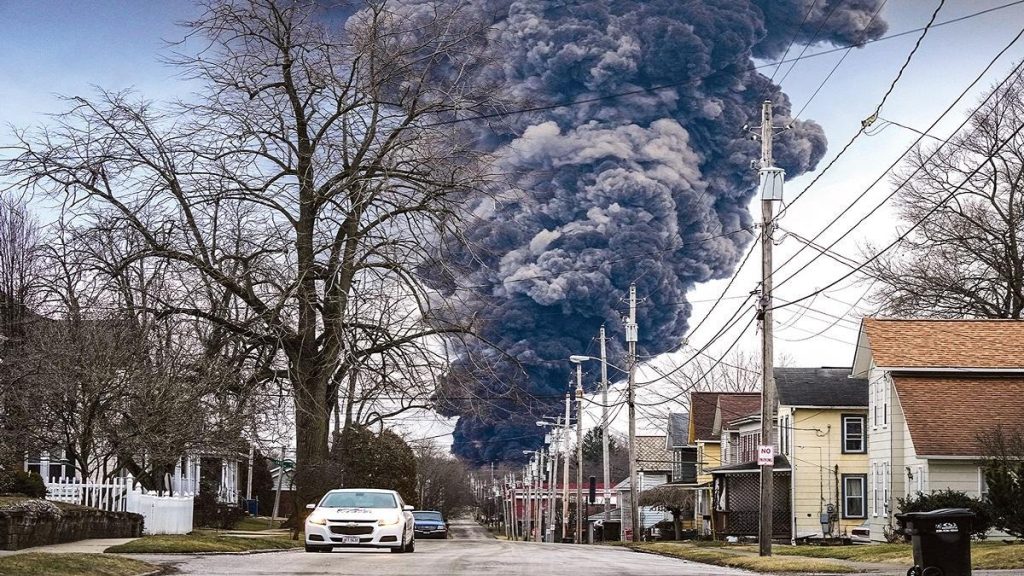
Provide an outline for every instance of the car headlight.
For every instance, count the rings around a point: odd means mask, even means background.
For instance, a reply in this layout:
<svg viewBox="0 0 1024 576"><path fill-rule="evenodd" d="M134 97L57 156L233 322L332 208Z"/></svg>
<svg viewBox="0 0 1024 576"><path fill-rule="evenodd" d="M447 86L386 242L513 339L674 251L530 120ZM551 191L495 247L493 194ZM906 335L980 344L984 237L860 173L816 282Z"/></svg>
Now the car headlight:
<svg viewBox="0 0 1024 576"><path fill-rule="evenodd" d="M327 521L326 517L318 514L314 513L307 518L307 522L317 525L326 525Z"/></svg>
<svg viewBox="0 0 1024 576"><path fill-rule="evenodd" d="M393 516L389 516L378 520L378 526L386 526L398 524L400 522L400 518L397 514Z"/></svg>

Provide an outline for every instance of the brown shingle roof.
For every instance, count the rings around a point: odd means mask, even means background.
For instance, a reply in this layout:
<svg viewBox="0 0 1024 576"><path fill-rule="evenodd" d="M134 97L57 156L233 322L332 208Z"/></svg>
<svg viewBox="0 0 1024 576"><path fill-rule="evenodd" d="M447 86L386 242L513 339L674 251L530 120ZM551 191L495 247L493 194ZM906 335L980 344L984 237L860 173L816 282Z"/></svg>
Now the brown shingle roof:
<svg viewBox="0 0 1024 576"><path fill-rule="evenodd" d="M895 376L893 380L905 415L917 455L950 456L978 456L983 454L979 436L992 431L1001 425L1010 428L1020 426L1024 417L1024 378L918 376Z"/></svg>
<svg viewBox="0 0 1024 576"><path fill-rule="evenodd" d="M690 396L690 426L692 432L690 442L695 442L701 440L717 440L712 431L714 422L719 392L692 392Z"/></svg>
<svg viewBox="0 0 1024 576"><path fill-rule="evenodd" d="M720 414L715 419L714 431L720 432L722 425L726 423L760 413L761 407L761 397L760 393L738 393L734 394L722 394L718 399L718 410Z"/></svg>
<svg viewBox="0 0 1024 576"><path fill-rule="evenodd" d="M1024 368L1024 320L923 320L864 318L864 326L875 365L883 367L944 367L993 368Z"/></svg>

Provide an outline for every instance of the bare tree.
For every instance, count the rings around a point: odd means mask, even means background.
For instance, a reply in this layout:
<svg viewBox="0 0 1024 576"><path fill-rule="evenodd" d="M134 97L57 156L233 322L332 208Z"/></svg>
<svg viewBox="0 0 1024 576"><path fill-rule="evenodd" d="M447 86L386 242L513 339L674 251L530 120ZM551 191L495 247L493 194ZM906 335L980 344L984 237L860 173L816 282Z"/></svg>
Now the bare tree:
<svg viewBox="0 0 1024 576"><path fill-rule="evenodd" d="M26 328L24 342L14 359L13 371L21 383L18 401L27 417L19 423L20 433L42 449L60 449L85 478L97 474L109 477L127 469L149 489L165 489L165 477L185 454L227 452L237 448L244 428L251 422L256 407L240 382L239 371L220 354L209 354L196 324L179 322L155 312L145 303L168 292L165 261L138 259L126 263L116 257L133 231L91 228L81 231L60 225L45 252L40 297L45 316L40 315ZM118 268L107 265L112 260L124 264Z"/></svg>
<svg viewBox="0 0 1024 576"><path fill-rule="evenodd" d="M473 505L474 501L473 494L470 484L470 472L464 463L445 453L435 445L427 443L414 448L417 464L417 485L419 508L440 511L447 517L454 516Z"/></svg>
<svg viewBox="0 0 1024 576"><path fill-rule="evenodd" d="M761 390L761 362L757 355L741 349L736 349L721 357L714 355L697 352L678 370L670 373L666 379L670 385L668 391L669 397L693 391L750 392ZM781 357L775 364L782 366L788 365L789 360Z"/></svg>
<svg viewBox="0 0 1024 576"><path fill-rule="evenodd" d="M211 324L210 336L230 335L259 359L257 377L265 381L286 380L293 396L298 466L312 470L326 460L330 414L351 371L389 370L401 363L408 346L428 346L431 337L463 329L424 322L427 293L417 273L420 265L437 257L431 241L458 227L465 196L488 181L485 160L457 125L445 122L496 98L494 87L471 84L469 70L478 65L486 24L463 12L465 6L426 2L399 14L386 3L371 0L338 31L317 20L315 3L274 0L227 0L209 3L200 18L188 24L191 40L207 43L201 54L177 54L171 61L204 86L195 100L165 110L128 94L104 92L94 101L76 97L52 127L21 136L21 153L3 167L23 188L65 198L78 223L131 230L137 239L121 262L164 261L172 288L148 302L157 313ZM373 285L402 288L416 313L393 323L354 314L353 300L374 297L358 288Z"/></svg>
<svg viewBox="0 0 1024 576"><path fill-rule="evenodd" d="M25 451L36 448L22 431L24 425L32 421L32 410L21 401L24 385L16 368L16 360L24 344L26 331L29 325L39 318L30 310L37 300L40 276L41 232L38 223L23 201L2 194L0 198L0 464L17 462Z"/></svg>
<svg viewBox="0 0 1024 576"><path fill-rule="evenodd" d="M969 130L951 137L949 143L917 148L906 160L902 171L893 180L898 185L907 180L897 194L897 208L902 219L915 228L895 249L880 256L865 269L878 282L873 297L883 313L900 316L1008 318L1020 319L1024 310L1024 158L1024 135L1016 133L1024 119L1024 78L1017 74L987 97L969 121Z"/></svg>

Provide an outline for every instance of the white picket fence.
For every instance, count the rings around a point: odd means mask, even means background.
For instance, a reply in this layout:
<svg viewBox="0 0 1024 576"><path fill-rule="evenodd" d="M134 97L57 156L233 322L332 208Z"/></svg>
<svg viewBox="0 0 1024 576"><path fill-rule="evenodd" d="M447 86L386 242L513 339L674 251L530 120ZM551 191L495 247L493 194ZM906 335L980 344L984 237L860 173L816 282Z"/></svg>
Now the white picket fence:
<svg viewBox="0 0 1024 576"><path fill-rule="evenodd" d="M46 485L48 500L70 503L116 512L131 512L141 514L144 518L144 532L148 534L184 534L193 530L193 507L194 493L188 492L176 496L162 495L146 491L137 485L133 487L134 481L130 478L118 478L104 483L86 482L72 478L50 480Z"/></svg>

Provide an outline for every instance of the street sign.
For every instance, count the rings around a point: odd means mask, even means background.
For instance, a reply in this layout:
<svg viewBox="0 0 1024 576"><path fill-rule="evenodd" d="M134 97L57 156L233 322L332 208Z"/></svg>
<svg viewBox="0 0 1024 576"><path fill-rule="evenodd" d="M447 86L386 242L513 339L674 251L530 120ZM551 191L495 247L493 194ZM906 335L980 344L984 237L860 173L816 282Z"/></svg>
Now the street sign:
<svg viewBox="0 0 1024 576"><path fill-rule="evenodd" d="M758 466L771 466L774 462L774 445L762 445L758 447Z"/></svg>

